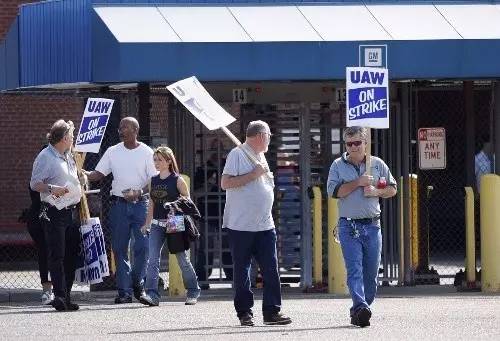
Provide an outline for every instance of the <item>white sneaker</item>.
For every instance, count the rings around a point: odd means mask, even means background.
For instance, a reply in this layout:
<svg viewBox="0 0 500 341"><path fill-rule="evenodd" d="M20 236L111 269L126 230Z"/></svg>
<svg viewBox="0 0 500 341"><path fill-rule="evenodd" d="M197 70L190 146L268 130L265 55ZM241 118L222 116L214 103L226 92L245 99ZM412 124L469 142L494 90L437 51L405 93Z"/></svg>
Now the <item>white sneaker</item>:
<svg viewBox="0 0 500 341"><path fill-rule="evenodd" d="M52 291L53 290L47 290L42 292L41 301L42 305L50 305L51 303L54 299L54 295Z"/></svg>
<svg viewBox="0 0 500 341"><path fill-rule="evenodd" d="M188 297L185 302L185 305L195 305L197 302L197 298L194 298Z"/></svg>

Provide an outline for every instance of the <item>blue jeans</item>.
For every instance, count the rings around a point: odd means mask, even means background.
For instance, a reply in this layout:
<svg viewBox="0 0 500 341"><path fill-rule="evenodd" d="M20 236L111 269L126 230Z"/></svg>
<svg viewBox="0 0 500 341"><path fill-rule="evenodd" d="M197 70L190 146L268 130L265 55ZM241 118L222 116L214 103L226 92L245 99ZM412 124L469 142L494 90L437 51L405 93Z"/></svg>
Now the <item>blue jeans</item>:
<svg viewBox="0 0 500 341"><path fill-rule="evenodd" d="M147 267L145 291L152 298L160 299L160 295L158 289L158 284L160 265L160 258L162 249L167 235L164 228L154 224L151 227L149 239L149 259ZM192 298L198 298L200 295L200 289L194 269L188 257L188 251L175 253L182 275L184 285L187 290L187 297Z"/></svg>
<svg viewBox="0 0 500 341"><path fill-rule="evenodd" d="M341 218L338 225L339 238L347 272L347 284L352 298L353 304L350 310L351 316L358 310L364 307L369 308L375 298L378 284L378 272L381 256L382 239L380 226L375 224L361 224Z"/></svg>
<svg viewBox="0 0 500 341"><path fill-rule="evenodd" d="M239 318L248 313L253 315L252 308L254 304L254 298L252 290L251 292L250 272L252 256L254 256L260 267L264 281L262 309L264 316L279 312L281 308L281 286L278 268L276 245L276 233L274 229L256 232L239 231L228 229L229 242L233 260L233 275L234 301L235 309Z"/></svg>
<svg viewBox="0 0 500 341"><path fill-rule="evenodd" d="M110 210L109 219L112 232L112 246L115 257L116 267L116 278L119 296L123 297L132 295L133 287L142 285L145 274L146 263L148 254L148 237L143 235L140 230L145 221L147 209L147 201L140 201L136 203L130 203L120 200L116 200L112 205ZM128 252L131 235L132 233L134 237L133 262L132 268L128 258Z"/></svg>

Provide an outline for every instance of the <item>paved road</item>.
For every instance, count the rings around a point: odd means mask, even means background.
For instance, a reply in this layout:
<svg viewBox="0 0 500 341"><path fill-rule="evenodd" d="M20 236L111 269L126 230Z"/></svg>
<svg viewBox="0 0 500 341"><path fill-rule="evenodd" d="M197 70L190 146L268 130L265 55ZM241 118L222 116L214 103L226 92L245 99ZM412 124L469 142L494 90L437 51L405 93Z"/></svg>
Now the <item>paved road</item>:
<svg viewBox="0 0 500 341"><path fill-rule="evenodd" d="M161 338L172 340L265 340L273 339L294 340L351 340L355 339L376 340L500 340L500 295L458 294L449 289L435 288L382 288L381 293L373 307L372 327L362 329L349 325L348 310L350 299L345 297L335 297L325 294L301 294L296 290L284 291L283 311L293 318L293 324L286 326L263 326L261 312L256 308L256 327L240 327L234 313L229 290L212 290L204 292L205 296L194 306L185 306L182 300L166 298L159 307L150 308L136 303L117 306L111 303L113 294L86 294L81 301L81 310L77 312L58 313L49 307L43 307L35 303L0 303L0 323L3 327L0 339L5 340L84 340L87 335L91 337L86 340L113 339L142 340ZM257 293L256 307L261 307L260 293Z"/></svg>

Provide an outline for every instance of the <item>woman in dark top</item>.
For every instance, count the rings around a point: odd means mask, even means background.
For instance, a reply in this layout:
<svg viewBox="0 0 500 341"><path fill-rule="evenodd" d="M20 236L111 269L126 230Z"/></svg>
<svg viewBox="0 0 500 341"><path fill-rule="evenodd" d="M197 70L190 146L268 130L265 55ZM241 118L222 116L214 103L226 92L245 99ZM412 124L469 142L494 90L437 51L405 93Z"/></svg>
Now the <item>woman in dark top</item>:
<svg viewBox="0 0 500 341"><path fill-rule="evenodd" d="M164 207L164 203L175 201L182 196L189 197L189 190L186 183L180 175L175 157L171 149L163 145L154 150L153 158L155 166L160 173L150 179L150 200L145 224L142 229L143 233L150 231L149 242L149 260L147 265L145 290L146 294L141 296L140 303L151 306L158 306L160 297L158 289L158 282L161 251L166 238L170 253L176 256L187 292L186 305L195 305L200 294L200 290L194 269L188 257L189 243L187 236L187 231L179 232L167 232L169 213Z"/></svg>

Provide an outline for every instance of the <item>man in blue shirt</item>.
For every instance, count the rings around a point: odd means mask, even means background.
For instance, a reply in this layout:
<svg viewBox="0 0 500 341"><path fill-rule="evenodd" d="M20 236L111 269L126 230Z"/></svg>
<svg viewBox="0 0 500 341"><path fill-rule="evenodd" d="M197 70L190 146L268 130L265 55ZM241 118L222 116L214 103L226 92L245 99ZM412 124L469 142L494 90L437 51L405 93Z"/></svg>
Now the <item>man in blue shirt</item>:
<svg viewBox="0 0 500 341"><path fill-rule="evenodd" d="M34 162L30 184L31 189L40 193L41 203L41 221L46 237L49 268L55 297L51 304L57 311L69 311L78 310L79 306L71 302L70 295L75 275L77 250L79 249L79 222L75 221L78 214L77 205L80 201L81 193L80 185L77 174L76 164L70 152L73 141L74 124L70 121L58 120L53 125L47 136L50 145L39 153Z"/></svg>
<svg viewBox="0 0 500 341"><path fill-rule="evenodd" d="M378 282L377 278L381 255L382 240L381 235L379 198L389 198L397 194L396 182L383 160L370 155L371 160L370 173L366 169L366 157L367 129L362 127L347 127L343 135L346 146L347 152L333 162L330 169L327 185L328 195L338 199L339 214L340 218L337 227L340 242L347 272L347 284L352 298L353 304L350 310L351 324L361 327L369 326L372 313L370 307L375 298Z"/></svg>

